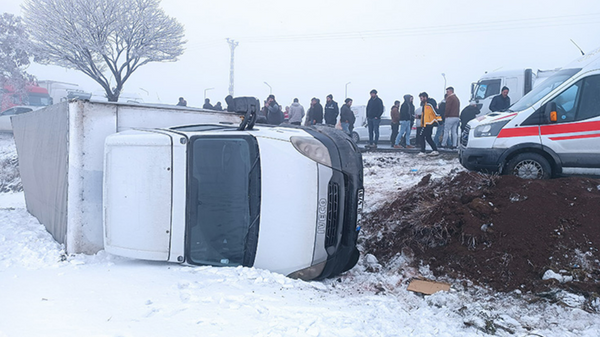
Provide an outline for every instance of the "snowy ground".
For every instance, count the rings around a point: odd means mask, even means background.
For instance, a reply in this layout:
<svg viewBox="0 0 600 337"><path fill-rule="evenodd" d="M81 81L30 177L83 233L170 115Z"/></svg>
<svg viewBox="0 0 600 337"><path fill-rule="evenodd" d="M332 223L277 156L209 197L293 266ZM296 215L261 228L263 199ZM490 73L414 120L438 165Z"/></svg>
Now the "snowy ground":
<svg viewBox="0 0 600 337"><path fill-rule="evenodd" d="M338 278L321 282L303 282L258 269L237 268L189 267L175 264L157 263L125 259L101 252L93 256L83 255L65 256L63 249L26 210L22 193L0 193L0 336L316 336L479 336L488 334L526 336L600 336L600 316L580 309L583 298L570 294L559 294L560 302L551 304L520 293L498 294L471 286L468 282L453 281L451 291L422 296L406 290L408 280L418 274L431 278L426 265L419 270L410 270L401 256L393 265L379 268L372 257L363 257L355 269ZM429 172L435 178L461 169L455 158L419 158L411 154L396 153L378 154L369 153L364 155L367 211L377 209L395 190L409 188ZM0 134L0 164L7 157L16 156L11 136ZM12 179L11 168L0 167L0 179Z"/></svg>

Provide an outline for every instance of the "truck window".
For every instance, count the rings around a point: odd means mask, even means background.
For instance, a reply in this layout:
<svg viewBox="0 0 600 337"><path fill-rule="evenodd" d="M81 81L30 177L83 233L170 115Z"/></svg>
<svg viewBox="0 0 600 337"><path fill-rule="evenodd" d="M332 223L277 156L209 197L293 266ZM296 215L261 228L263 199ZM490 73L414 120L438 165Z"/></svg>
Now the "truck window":
<svg viewBox="0 0 600 337"><path fill-rule="evenodd" d="M475 99L484 99L491 96L496 95L500 93L500 89L501 79L496 79L494 80L486 80L480 81L478 85L476 90Z"/></svg>
<svg viewBox="0 0 600 337"><path fill-rule="evenodd" d="M236 265L253 266L258 238L258 224L260 204L260 169L257 142L252 136L195 136L190 140L188 184L188 229L187 257L189 263L207 265Z"/></svg>
<svg viewBox="0 0 600 337"><path fill-rule="evenodd" d="M600 75L596 75L585 78L583 84L581 91L582 91L580 104L575 121L583 120L600 116Z"/></svg>

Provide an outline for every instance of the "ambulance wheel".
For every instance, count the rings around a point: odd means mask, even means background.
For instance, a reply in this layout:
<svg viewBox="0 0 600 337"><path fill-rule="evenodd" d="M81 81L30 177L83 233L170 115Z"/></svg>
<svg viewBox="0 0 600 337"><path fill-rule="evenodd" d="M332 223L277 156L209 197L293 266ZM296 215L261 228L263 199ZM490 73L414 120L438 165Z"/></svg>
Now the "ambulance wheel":
<svg viewBox="0 0 600 337"><path fill-rule="evenodd" d="M535 153L520 153L509 161L506 168L506 174L513 175L525 179L549 179L551 176L551 167L549 163L542 155Z"/></svg>

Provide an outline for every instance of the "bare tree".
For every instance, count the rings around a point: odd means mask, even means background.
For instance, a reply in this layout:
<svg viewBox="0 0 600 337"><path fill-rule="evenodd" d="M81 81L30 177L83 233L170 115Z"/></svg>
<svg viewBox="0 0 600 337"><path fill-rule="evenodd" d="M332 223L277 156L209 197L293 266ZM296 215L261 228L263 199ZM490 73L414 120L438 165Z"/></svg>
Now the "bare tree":
<svg viewBox="0 0 600 337"><path fill-rule="evenodd" d="M51 64L79 70L92 78L103 87L109 101L117 101L125 83L134 71L150 62L176 61L178 56L183 54L184 27L174 19L166 15L160 7L160 0L25 0L23 6L25 23L29 32L34 61L43 64ZM114 87L111 83L114 78Z"/></svg>
<svg viewBox="0 0 600 337"><path fill-rule="evenodd" d="M25 70L30 63L29 56L27 49L27 43L28 37L24 25L19 17L8 13L0 14L0 91L6 86L10 87L15 95L26 96L25 85L34 80L34 77L28 74ZM3 96L2 109L6 108L8 103L3 100L9 98Z"/></svg>

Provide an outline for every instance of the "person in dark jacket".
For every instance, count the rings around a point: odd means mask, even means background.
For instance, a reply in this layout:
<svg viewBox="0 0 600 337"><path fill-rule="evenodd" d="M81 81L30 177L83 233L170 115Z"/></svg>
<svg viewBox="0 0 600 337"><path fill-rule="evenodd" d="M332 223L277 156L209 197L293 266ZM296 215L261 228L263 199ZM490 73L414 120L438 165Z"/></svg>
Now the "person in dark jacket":
<svg viewBox="0 0 600 337"><path fill-rule="evenodd" d="M400 106L400 101L396 100L393 105L391 109L390 115L391 119L391 132L390 139L391 147L394 147L395 141L399 132L400 114L399 110Z"/></svg>
<svg viewBox="0 0 600 337"><path fill-rule="evenodd" d="M222 102L217 102L214 107L214 110L218 111L222 111L223 109L221 103Z"/></svg>
<svg viewBox="0 0 600 337"><path fill-rule="evenodd" d="M400 108L400 131L395 140L394 145L395 148L400 148L402 139L405 139L404 146L406 148L414 148L410 144L410 136L411 132L412 124L414 120L414 116L415 108L413 102L413 96L408 94L403 96L404 100Z"/></svg>
<svg viewBox="0 0 600 337"><path fill-rule="evenodd" d="M372 148L377 148L377 144L379 139L379 127L384 108L382 100L377 96L377 90L374 89L369 92L371 97L367 104L366 113L368 125L369 137L369 146Z"/></svg>
<svg viewBox="0 0 600 337"><path fill-rule="evenodd" d="M267 101L267 120L268 124L274 125L278 125L282 123L283 121L283 113L280 108L275 99L274 95L269 95Z"/></svg>
<svg viewBox="0 0 600 337"><path fill-rule="evenodd" d="M308 115L310 119L310 124L308 125L322 124L323 122L323 108L321 104L319 99L313 97L311 101L311 107L309 108Z"/></svg>
<svg viewBox="0 0 600 337"><path fill-rule="evenodd" d="M187 106L187 102L183 97L179 97L179 102L178 100L177 106Z"/></svg>
<svg viewBox="0 0 600 337"><path fill-rule="evenodd" d="M491 112L503 112L507 110L510 106L510 98L508 95L509 91L508 87L504 86L501 91L501 94L498 95L493 98L489 106L489 108Z"/></svg>
<svg viewBox="0 0 600 337"><path fill-rule="evenodd" d="M338 103L333 100L333 98L332 94L328 94L326 98L326 104L324 108L324 113L325 123L330 126L335 127L339 113Z"/></svg>
<svg viewBox="0 0 600 337"><path fill-rule="evenodd" d="M476 104L473 103L468 106L464 108L460 114L461 130L461 134L463 133L468 122L475 118L480 112L480 110L478 109Z"/></svg>
<svg viewBox="0 0 600 337"><path fill-rule="evenodd" d="M210 102L210 100L211 99L207 98L206 97L205 102L203 106L204 109L208 109L213 110L214 108Z"/></svg>
<svg viewBox="0 0 600 337"><path fill-rule="evenodd" d="M441 141L444 135L444 125L445 121L446 101L447 95L445 95L443 100L439 103L437 109L437 113L442 117L442 121L438 124L435 135L433 138L434 142L435 142L436 146L440 147ZM441 144L444 146L446 145Z"/></svg>
<svg viewBox="0 0 600 337"><path fill-rule="evenodd" d="M353 128L354 128L355 118L354 112L350 109L353 102L352 98L346 98L345 103L341 109L340 116L340 120L342 128L347 134L351 135Z"/></svg>

